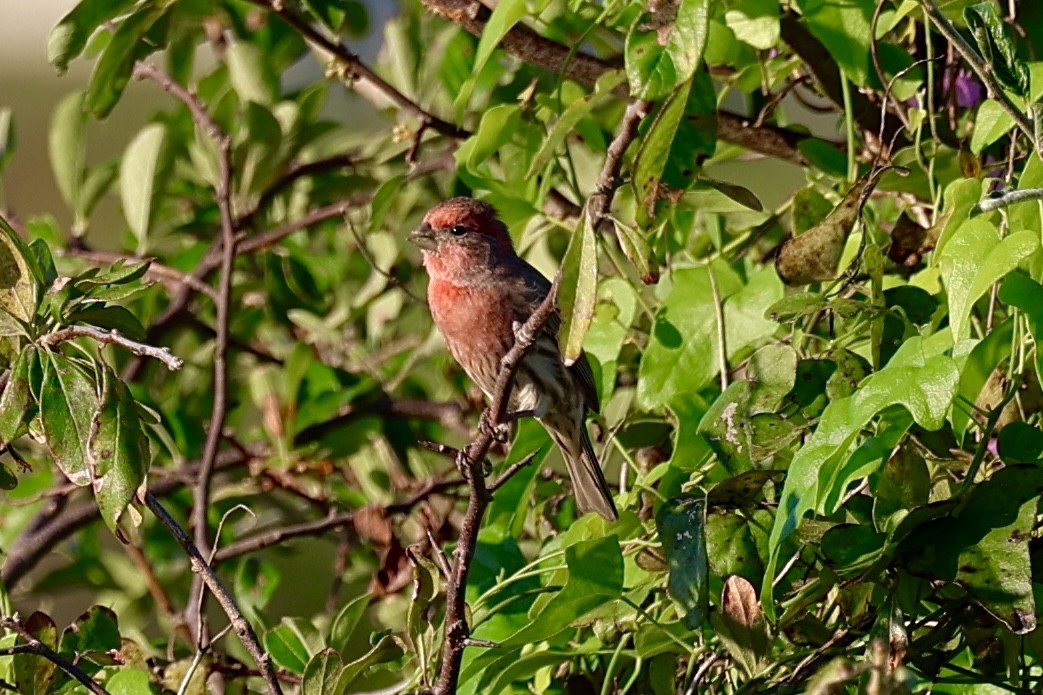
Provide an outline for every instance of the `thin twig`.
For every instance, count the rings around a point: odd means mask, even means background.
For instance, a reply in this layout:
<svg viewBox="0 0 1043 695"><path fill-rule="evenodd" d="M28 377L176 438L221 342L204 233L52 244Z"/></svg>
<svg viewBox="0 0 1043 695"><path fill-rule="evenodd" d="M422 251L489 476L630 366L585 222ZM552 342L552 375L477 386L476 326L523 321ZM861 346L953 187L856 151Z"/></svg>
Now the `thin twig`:
<svg viewBox="0 0 1043 695"><path fill-rule="evenodd" d="M149 357L159 360L170 370L179 370L183 365L183 360L171 353L169 349L156 347L128 339L122 335L115 329L107 330L87 325L74 325L44 335L37 339L38 345L51 346L79 337L88 337L100 343L120 346L136 355Z"/></svg>
<svg viewBox="0 0 1043 695"><path fill-rule="evenodd" d="M484 416L488 426L481 427L469 445L459 452L457 464L465 473L469 490L468 503L455 550L446 589L445 637L439 677L434 692L443 695L455 692L464 652L470 637L470 629L466 615L466 583L475 552L481 522L491 497L489 488L486 484L483 467L486 456L494 441L494 430L505 420L514 378L521 361L537 337L541 328L556 310L555 301L560 277L559 273L541 304L516 333L515 343L501 361L500 371L493 391L494 397ZM507 478L503 476L495 482L501 486Z"/></svg>
<svg viewBox="0 0 1043 695"><path fill-rule="evenodd" d="M0 627L17 632L27 644L21 645L15 645L15 649L23 648L21 653L31 653L46 659L60 668L67 674L79 682L95 695L110 695L107 690L91 678L80 668L56 652L50 647L39 640L27 630L17 615L0 618ZM12 650L11 654L19 653Z"/></svg>
<svg viewBox="0 0 1043 695"><path fill-rule="evenodd" d="M336 514L331 514L324 518L274 529L224 546L215 552L215 561L219 563L226 560L255 552L262 549L276 545L293 538L322 535L328 531L349 526L354 523L355 511ZM383 512L388 515L406 513L422 501L435 494L439 494L464 484L463 480L457 479L448 481L429 481L419 490L406 500L386 507Z"/></svg>
<svg viewBox="0 0 1043 695"><path fill-rule="evenodd" d="M991 66L984 60L941 11L933 0L919 0L922 6L939 32L951 43L982 82L986 88L988 95L996 101L1011 117L1016 125L1029 139L1033 144L1035 149L1039 149L1040 145L1036 140L1036 134L1031 120L1026 114L1016 107L997 80Z"/></svg>
<svg viewBox="0 0 1043 695"><path fill-rule="evenodd" d="M200 551L184 528L182 528L152 493L148 492L145 496L146 505L174 537L188 556L194 573L201 577L203 581L218 601L247 651L254 659L271 695L281 695L281 689L269 655L262 648L255 632L249 622L244 618L231 593L223 584L212 567L207 564Z"/></svg>
<svg viewBox="0 0 1043 695"><path fill-rule="evenodd" d="M425 127L454 138L465 138L469 136L469 132L430 113L378 75L360 60L359 56L343 45L328 38L310 24L283 1L255 0L246 0L251 4L271 12L279 17L299 34L312 43L338 58L346 67L349 77L370 85L383 94L393 103L420 118Z"/></svg>
<svg viewBox="0 0 1043 695"><path fill-rule="evenodd" d="M487 488L490 493L494 493L514 476L518 471L532 463L541 450L537 449L518 461L511 465L493 481L488 484Z"/></svg>

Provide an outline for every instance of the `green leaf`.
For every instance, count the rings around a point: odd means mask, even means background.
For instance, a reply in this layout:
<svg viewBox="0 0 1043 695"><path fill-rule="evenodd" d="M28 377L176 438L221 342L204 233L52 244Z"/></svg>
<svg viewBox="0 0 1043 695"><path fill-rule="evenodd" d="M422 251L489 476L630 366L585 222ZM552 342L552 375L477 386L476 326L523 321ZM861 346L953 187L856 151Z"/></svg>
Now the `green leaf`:
<svg viewBox="0 0 1043 695"><path fill-rule="evenodd" d="M911 509L928 504L929 499L930 485L930 474L925 460L922 455L910 446L904 446L892 454L882 469L871 477L873 494L873 517L877 530L892 532Z"/></svg>
<svg viewBox="0 0 1043 695"><path fill-rule="evenodd" d="M77 217L76 223L79 228L83 228L88 218L106 193L108 193L119 172L119 158L113 158L101 164L86 171L82 182L74 211Z"/></svg>
<svg viewBox="0 0 1043 695"><path fill-rule="evenodd" d="M738 39L759 50L769 50L778 44L780 33L780 0L739 0L729 4L730 8L725 13L725 22Z"/></svg>
<svg viewBox="0 0 1043 695"><path fill-rule="evenodd" d="M551 129L534 157L525 178L532 178L539 174L556 153L568 135L574 131L578 123L595 109L614 96L614 91L624 80L624 75L619 71L612 70L599 77L593 92L569 104Z"/></svg>
<svg viewBox="0 0 1043 695"><path fill-rule="evenodd" d="M0 462L0 490L14 490L18 484L18 478L8 469L6 464Z"/></svg>
<svg viewBox="0 0 1043 695"><path fill-rule="evenodd" d="M627 37L625 49L626 70L632 96L643 100L658 100L668 95L677 87L690 79L701 61L708 37L709 0L680 0L672 26L663 26L662 31L670 31L664 47L661 43L657 31L646 31L641 18L636 22Z"/></svg>
<svg viewBox="0 0 1043 695"><path fill-rule="evenodd" d="M724 578L734 575L740 576L751 582L759 582L763 577L763 566L752 534L746 519L741 515L734 512L721 510L712 510L704 516L704 534L709 570L714 576Z"/></svg>
<svg viewBox="0 0 1043 695"><path fill-rule="evenodd" d="M150 464L149 443L142 426L134 400L126 385L105 365L102 369L103 378L101 404L92 422L87 454L91 466L95 493L101 515L111 530L115 531L125 510L133 500L138 489L144 482Z"/></svg>
<svg viewBox="0 0 1043 695"><path fill-rule="evenodd" d="M508 646L539 642L555 635L588 613L620 597L623 584L623 561L618 536L613 534L599 539L579 542L564 549L567 568L567 578L562 589L553 595L531 619L530 623L503 642L504 646Z"/></svg>
<svg viewBox="0 0 1043 695"><path fill-rule="evenodd" d="M38 299L42 289L39 284L43 281L36 277L39 273L32 272L35 262L27 246L4 219L0 216L0 309L27 326L32 324L38 305Z"/></svg>
<svg viewBox="0 0 1043 695"><path fill-rule="evenodd" d="M25 431L25 426L34 414L36 409L32 399L30 385L30 367L37 358L37 350L30 345L19 353L11 369L8 381L0 398L0 447L6 447Z"/></svg>
<svg viewBox="0 0 1043 695"><path fill-rule="evenodd" d="M73 282L87 293L91 294L91 288L100 286L126 284L139 279L145 275L153 259L146 259L138 262L120 260L110 266L107 270L99 272L95 269L91 269L73 278Z"/></svg>
<svg viewBox="0 0 1043 695"><path fill-rule="evenodd" d="M1013 272L1006 277L1000 287L998 295L1000 300L1006 304L1020 309L1027 316L1031 332L1037 345L1043 344L1043 286L1031 279L1021 272ZM1037 381L1043 385L1043 352L1037 349L1034 353Z"/></svg>
<svg viewBox="0 0 1043 695"><path fill-rule="evenodd" d="M948 298L950 324L955 341L969 336L970 330L970 316L974 303L988 291L989 287L1015 269L1019 263L1039 248L1039 240L1035 234L1026 230L1010 233L1001 240L996 226L981 217L967 221L958 228L941 253L939 263Z"/></svg>
<svg viewBox="0 0 1043 695"><path fill-rule="evenodd" d="M61 73L66 72L69 62L81 54L92 34L105 24L135 4L138 0L82 0L58 22L48 37L47 52L49 62Z"/></svg>
<svg viewBox="0 0 1043 695"><path fill-rule="evenodd" d="M410 642L417 651L424 642L424 633L432 628L428 615L432 603L440 593L441 573L435 563L411 547L405 550L413 569L412 594L406 618L406 627Z"/></svg>
<svg viewBox="0 0 1043 695"><path fill-rule="evenodd" d="M463 144L457 154L459 161L460 157L470 172L477 176L483 175L478 167L494 154L505 144L511 140L521 121L521 112L518 106L513 104L501 104L488 109L483 115L476 133Z"/></svg>
<svg viewBox="0 0 1043 695"><path fill-rule="evenodd" d="M561 277L557 298L558 307L563 319L559 337L563 360L567 366L573 364L580 356L584 339L594 317L597 292L598 268L598 239L588 213L584 210L579 227L574 232L562 262Z"/></svg>
<svg viewBox="0 0 1043 695"><path fill-rule="evenodd" d="M1043 430L1024 422L1010 422L1000 431L998 441L998 452L1004 463L1033 463L1043 460Z"/></svg>
<svg viewBox="0 0 1043 695"><path fill-rule="evenodd" d="M347 602L334 619L331 625L327 642L335 648L343 650L348 646L348 641L352 634L364 615L371 601L370 595L365 593Z"/></svg>
<svg viewBox="0 0 1043 695"><path fill-rule="evenodd" d="M56 665L44 656L25 654L14 655L14 673L17 692L23 695L47 695L58 673ZM47 615L38 611L31 614L24 624L25 629L39 641L53 650L57 649L58 632L54 621ZM20 634L15 644L26 644L25 640Z"/></svg>
<svg viewBox="0 0 1043 695"><path fill-rule="evenodd" d="M745 409L749 400L750 384L744 381L736 381L729 385L713 402L699 422L698 433L706 438L721 463L730 474L734 475L750 470L752 466L751 457L752 445L748 426L749 421Z"/></svg>
<svg viewBox="0 0 1043 695"><path fill-rule="evenodd" d="M1037 624L1032 569L1028 544L1034 530L1039 497L1021 503L1016 519L1009 525L991 530L977 543L965 549L959 556L957 582L965 586L986 609L1016 634L1022 635L1033 631Z"/></svg>
<svg viewBox="0 0 1043 695"><path fill-rule="evenodd" d="M61 642L61 654L72 660L102 656L111 650L119 650L122 641L115 612L108 607L95 605L82 614L68 627L64 630Z"/></svg>
<svg viewBox="0 0 1043 695"><path fill-rule="evenodd" d="M1029 71L1026 65L1018 56L1013 42L1008 35L1006 26L999 17L993 4L985 1L964 9L964 16L982 56L995 76L1004 86L1023 98L1029 95Z"/></svg>
<svg viewBox="0 0 1043 695"><path fill-rule="evenodd" d="M340 675L338 687L341 693L356 680L366 669L376 664L392 661L401 654L401 650L394 643L390 635L384 633L368 652L346 665Z"/></svg>
<svg viewBox="0 0 1043 695"><path fill-rule="evenodd" d="M477 75L482 69L494 50L513 26L526 16L525 0L504 0L496 4L485 25L475 53L475 59L472 74Z"/></svg>
<svg viewBox="0 0 1043 695"><path fill-rule="evenodd" d="M140 253L146 246L146 241L151 225L157 193L160 188L161 157L166 137L166 128L160 123L151 123L137 133L125 150L119 170L120 194L125 217L138 242L137 248Z"/></svg>
<svg viewBox="0 0 1043 695"><path fill-rule="evenodd" d="M960 372L951 358L943 355L926 357L922 338L914 337L906 341L885 367L865 380L852 396L830 403L823 412L817 428L792 460L779 502L779 511L772 529L769 544L769 561L762 590L767 613L772 614L771 589L781 543L795 530L807 512L830 513L823 507L830 498L835 499L847 489L847 480L834 478L847 462L847 453L866 424L880 411L894 405L902 405L920 426L928 430L939 429L955 395ZM822 484L835 479L835 485Z"/></svg>
<svg viewBox="0 0 1043 695"><path fill-rule="evenodd" d="M692 87L692 80L688 80L680 85L669 97L659 111L652 125L642 139L634 166L633 184L638 201L648 210L652 210L658 198L659 185L678 127L685 112L689 94Z"/></svg>
<svg viewBox="0 0 1043 695"><path fill-rule="evenodd" d="M584 341L584 352L595 366L595 376L602 402L607 402L615 388L616 383L617 361L635 317L637 308L637 295L633 287L625 279L614 277L599 283L598 300L594 319Z"/></svg>
<svg viewBox="0 0 1043 695"><path fill-rule="evenodd" d="M868 78L869 45L871 38L871 21L874 3L863 0L848 2L834 2L830 0L797 0L802 16L801 20L828 50L830 55L843 70L850 79L860 86L865 85Z"/></svg>
<svg viewBox="0 0 1043 695"><path fill-rule="evenodd" d="M154 695L158 690L152 686L149 672L141 668L123 667L113 673L105 682L105 688L112 695Z"/></svg>
<svg viewBox="0 0 1043 695"><path fill-rule="evenodd" d="M143 59L162 46L166 20L175 5L166 3L146 3L122 21L114 31L108 44L96 63L89 82L86 95L86 108L98 118L106 117L119 100L132 74L135 63Z"/></svg>
<svg viewBox="0 0 1043 695"><path fill-rule="evenodd" d="M128 310L121 306L113 305L99 306L95 303L89 303L71 312L68 318L69 322L87 324L106 329L116 330L126 337L135 340L144 340L146 333L139 320Z"/></svg>
<svg viewBox="0 0 1043 695"><path fill-rule="evenodd" d="M654 284L659 281L660 274L650 245L645 236L637 229L627 224L613 220L613 223L621 249L626 257L636 268L642 281L646 284Z"/></svg>
<svg viewBox="0 0 1043 695"><path fill-rule="evenodd" d="M92 419L97 407L98 399L93 382L81 368L69 358L60 353L43 351L40 356L43 367L42 390L39 401L40 413L46 444L59 468L71 482L84 487L91 482L91 474L87 464L87 445L91 429Z"/></svg>
<svg viewBox="0 0 1043 695"><path fill-rule="evenodd" d="M313 655L322 650L321 637L312 624L302 619L284 617L279 625L266 632L263 639L265 648L277 665L297 674L303 674Z"/></svg>
<svg viewBox="0 0 1043 695"><path fill-rule="evenodd" d="M649 342L639 366L638 401L645 410L662 407L678 396L695 392L704 387L716 372L717 345L714 301L706 268L676 269L672 274L672 286L655 318ZM735 280L722 273L717 278L723 296L729 294L737 289Z"/></svg>
<svg viewBox="0 0 1043 695"><path fill-rule="evenodd" d="M779 408L784 398L792 389L796 382L797 352L789 345L768 345L759 349L751 356L747 370L747 376L751 386L746 411L751 415L759 413L774 412Z"/></svg>
<svg viewBox="0 0 1043 695"><path fill-rule="evenodd" d="M998 102L992 99L987 99L979 106L977 115L973 122L974 126L970 142L971 153L979 154L987 147L1008 133L1014 126L1014 120Z"/></svg>
<svg viewBox="0 0 1043 695"><path fill-rule="evenodd" d="M301 688L302 695L341 695L346 689L347 683L341 681L340 677L344 669L341 657L335 649L324 649L309 660L304 670Z"/></svg>
<svg viewBox="0 0 1043 695"><path fill-rule="evenodd" d="M1007 466L973 488L955 519L951 514L919 525L899 546L897 558L908 566L909 571L921 576L959 582L990 612L1017 634L1031 632L1036 624L1029 546L1037 508L1043 489L1043 469L1035 464Z"/></svg>
<svg viewBox="0 0 1043 695"><path fill-rule="evenodd" d="M278 76L273 72L270 61L263 55L258 45L244 41L236 41L227 50L225 56L233 89L239 96L242 103L252 102L268 105L273 103L278 95L279 83Z"/></svg>
<svg viewBox="0 0 1043 695"><path fill-rule="evenodd" d="M709 589L709 569L705 531L705 503L703 497L686 494L671 499L664 503L656 514L656 530L668 562L669 571L668 588L671 595L685 611L685 624L690 629L697 629L707 617Z"/></svg>

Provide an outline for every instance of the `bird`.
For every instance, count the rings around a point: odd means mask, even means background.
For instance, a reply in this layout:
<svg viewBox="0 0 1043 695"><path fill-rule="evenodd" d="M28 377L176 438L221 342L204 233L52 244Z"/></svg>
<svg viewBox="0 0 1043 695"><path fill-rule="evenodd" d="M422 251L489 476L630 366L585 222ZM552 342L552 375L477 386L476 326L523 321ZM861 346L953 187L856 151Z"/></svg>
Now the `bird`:
<svg viewBox="0 0 1043 695"><path fill-rule="evenodd" d="M421 249L422 263L429 277L427 297L432 318L453 357L489 399L493 398L503 356L515 345L515 332L543 302L552 287L548 279L515 252L508 229L491 204L469 197L453 197L432 207L408 238ZM508 404L511 415L533 415L561 449L580 512L595 512L611 522L619 517L585 424L586 414L598 410L598 397L590 365L583 354L569 366L565 364L556 339L561 320L556 310L542 327L518 367Z"/></svg>

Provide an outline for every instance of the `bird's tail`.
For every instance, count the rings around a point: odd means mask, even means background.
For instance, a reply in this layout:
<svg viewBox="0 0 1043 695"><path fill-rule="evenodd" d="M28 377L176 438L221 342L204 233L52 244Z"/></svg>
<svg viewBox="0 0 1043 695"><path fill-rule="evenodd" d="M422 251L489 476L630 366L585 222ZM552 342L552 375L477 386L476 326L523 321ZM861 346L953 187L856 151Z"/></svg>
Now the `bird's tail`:
<svg viewBox="0 0 1043 695"><path fill-rule="evenodd" d="M583 512L593 511L610 521L618 520L618 515L608 485L582 419L571 421L564 427L556 427L567 423L547 422L552 418L545 418L544 423L549 433L561 449L573 485L578 507Z"/></svg>

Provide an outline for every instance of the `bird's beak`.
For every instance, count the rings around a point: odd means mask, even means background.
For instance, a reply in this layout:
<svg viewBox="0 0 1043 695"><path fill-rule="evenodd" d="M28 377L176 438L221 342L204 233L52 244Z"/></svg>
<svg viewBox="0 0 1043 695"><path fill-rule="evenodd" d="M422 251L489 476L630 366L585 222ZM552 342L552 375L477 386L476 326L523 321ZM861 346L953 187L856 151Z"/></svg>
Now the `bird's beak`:
<svg viewBox="0 0 1043 695"><path fill-rule="evenodd" d="M425 221L415 230L409 236L409 240L422 249L429 250L434 250L437 244L435 238L433 228Z"/></svg>

